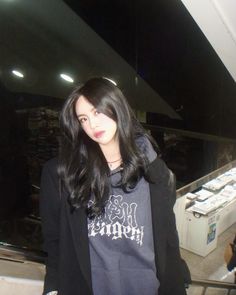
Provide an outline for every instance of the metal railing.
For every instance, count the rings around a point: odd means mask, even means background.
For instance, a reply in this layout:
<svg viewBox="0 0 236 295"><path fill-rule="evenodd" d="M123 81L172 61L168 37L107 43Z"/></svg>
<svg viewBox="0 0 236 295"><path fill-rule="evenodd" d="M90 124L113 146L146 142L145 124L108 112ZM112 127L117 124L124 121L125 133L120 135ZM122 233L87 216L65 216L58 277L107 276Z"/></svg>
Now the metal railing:
<svg viewBox="0 0 236 295"><path fill-rule="evenodd" d="M25 263L23 262L33 262L45 264L46 253L42 251L38 250L31 250L27 248L21 247L20 247L2 242L0 242L0 259L13 261Z"/></svg>
<svg viewBox="0 0 236 295"><path fill-rule="evenodd" d="M204 184L209 181L215 178L229 170L235 167L236 167L236 160L234 160L232 161L220 168L213 171L206 175L180 188L176 191L177 197L178 198L184 195L189 192L193 192L195 190L199 188Z"/></svg>
<svg viewBox="0 0 236 295"><path fill-rule="evenodd" d="M203 289L201 293L198 294L200 295L204 295L208 293L206 293L208 288L226 289L227 291L227 295L231 295L230 294L232 290L236 290L236 284L224 282L211 280L203 280L193 279L191 285L196 286L203 287Z"/></svg>
<svg viewBox="0 0 236 295"><path fill-rule="evenodd" d="M42 251L36 250L31 250L27 248L14 246L6 243L0 242L0 259L17 262L22 263L38 263L43 264L45 263L46 253ZM220 289L224 289L227 290L227 295L230 295L232 290L236 290L236 284L218 281L212 280L208 280L192 279L192 283L189 286L189 295L191 294L191 287L194 286L201 288L201 290L196 294L201 295L207 295L207 290L210 288Z"/></svg>

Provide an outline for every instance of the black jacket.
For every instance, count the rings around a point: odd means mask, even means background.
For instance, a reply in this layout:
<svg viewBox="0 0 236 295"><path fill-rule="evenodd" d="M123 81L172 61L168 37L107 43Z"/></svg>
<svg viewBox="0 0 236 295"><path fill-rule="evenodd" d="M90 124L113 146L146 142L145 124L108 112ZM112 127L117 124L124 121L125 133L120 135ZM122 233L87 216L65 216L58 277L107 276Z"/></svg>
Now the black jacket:
<svg viewBox="0 0 236 295"><path fill-rule="evenodd" d="M75 210L72 214L69 206L66 193L62 194L61 199L59 193L59 183L56 170L57 166L57 160L53 159L46 163L43 170L41 182L41 191L40 206L45 246L48 256L46 264L46 272L44 290L44 294L53 290L58 290L58 295L89 295L93 294L92 289L91 275L86 212L82 209ZM174 176L166 166L163 161L158 158L150 164L148 173L152 181L150 188L152 216L155 256L156 261L157 275L160 282L159 295L185 295L184 279L182 263L180 257L178 235L176 229L175 217L173 212L173 208L176 198Z"/></svg>

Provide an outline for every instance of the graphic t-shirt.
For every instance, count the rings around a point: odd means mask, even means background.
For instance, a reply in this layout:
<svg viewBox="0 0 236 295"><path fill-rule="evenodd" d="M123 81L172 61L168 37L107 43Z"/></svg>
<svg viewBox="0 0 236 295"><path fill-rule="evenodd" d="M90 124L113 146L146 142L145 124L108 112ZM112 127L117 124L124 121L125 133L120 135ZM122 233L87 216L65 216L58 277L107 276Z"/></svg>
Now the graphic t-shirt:
<svg viewBox="0 0 236 295"><path fill-rule="evenodd" d="M149 184L142 177L135 188L130 193L125 193L121 188L113 187L112 192L106 205L104 215L97 217L92 220L88 220L88 228L92 277L92 283L94 295L158 295L159 282L156 275L151 212ZM140 149L144 151L150 162L157 156L147 138L141 138L137 143ZM121 172L119 168L111 172L111 183L116 184L119 180L121 176Z"/></svg>

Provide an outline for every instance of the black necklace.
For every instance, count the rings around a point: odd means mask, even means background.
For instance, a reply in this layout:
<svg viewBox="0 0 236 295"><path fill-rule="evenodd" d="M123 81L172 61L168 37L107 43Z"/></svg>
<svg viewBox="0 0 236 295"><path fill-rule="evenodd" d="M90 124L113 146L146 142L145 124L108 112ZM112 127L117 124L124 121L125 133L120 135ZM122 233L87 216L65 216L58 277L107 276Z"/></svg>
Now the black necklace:
<svg viewBox="0 0 236 295"><path fill-rule="evenodd" d="M121 159L121 158L118 159L114 161L107 161L109 167L112 168L114 162L115 163L122 160Z"/></svg>

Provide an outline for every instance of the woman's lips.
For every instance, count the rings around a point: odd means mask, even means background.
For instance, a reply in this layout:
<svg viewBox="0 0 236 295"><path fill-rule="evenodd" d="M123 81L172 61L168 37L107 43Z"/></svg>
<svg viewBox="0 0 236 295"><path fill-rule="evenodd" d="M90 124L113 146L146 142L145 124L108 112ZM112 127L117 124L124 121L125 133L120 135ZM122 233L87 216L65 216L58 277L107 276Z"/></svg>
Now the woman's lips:
<svg viewBox="0 0 236 295"><path fill-rule="evenodd" d="M98 131L100 132L95 132L94 134L95 138L99 138L103 136L102 135L106 132L104 131Z"/></svg>

